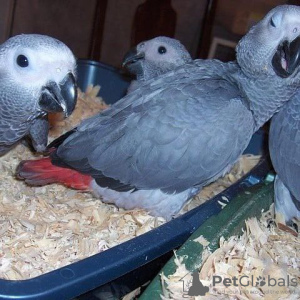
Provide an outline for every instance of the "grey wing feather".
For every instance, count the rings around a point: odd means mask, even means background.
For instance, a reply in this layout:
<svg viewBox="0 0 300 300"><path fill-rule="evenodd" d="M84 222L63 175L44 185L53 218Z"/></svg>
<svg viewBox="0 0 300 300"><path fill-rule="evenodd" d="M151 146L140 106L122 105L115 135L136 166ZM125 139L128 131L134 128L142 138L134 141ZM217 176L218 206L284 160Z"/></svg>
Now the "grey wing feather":
<svg viewBox="0 0 300 300"><path fill-rule="evenodd" d="M105 182L105 177L113 178L121 184L140 189L160 189L167 192L179 192L193 186L201 186L221 175L228 166L234 162L250 141L245 136L245 131L251 131L247 136L251 136L253 129L253 120L251 114L241 101L239 91L233 84L222 79L215 79L202 81L197 78L193 81L181 79L179 83L170 81L167 89L155 88L156 81L144 88L125 97L121 102L102 114L86 121L58 149L57 155L63 162L72 167L88 173L97 178L101 186L101 177Z"/></svg>

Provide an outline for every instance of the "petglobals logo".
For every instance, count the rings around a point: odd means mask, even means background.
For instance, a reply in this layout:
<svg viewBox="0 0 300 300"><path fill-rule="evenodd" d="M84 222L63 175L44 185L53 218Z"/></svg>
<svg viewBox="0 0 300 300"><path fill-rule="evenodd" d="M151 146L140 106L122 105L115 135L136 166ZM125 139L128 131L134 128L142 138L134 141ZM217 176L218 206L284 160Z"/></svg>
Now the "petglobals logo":
<svg viewBox="0 0 300 300"><path fill-rule="evenodd" d="M250 287L248 286L256 287L264 287L262 286L271 287L276 287L274 286L283 287L297 287L298 283L298 282L297 278L291 278L288 274L286 278L274 278L269 275L266 277L258 276L260 277L254 277L253 275L249 276L245 275L238 277L234 276L231 278L224 278L220 276L214 275L212 279L212 284L214 287L219 284L223 284L225 287L236 286Z"/></svg>
<svg viewBox="0 0 300 300"><path fill-rule="evenodd" d="M254 294L259 293L259 290L263 291L264 294L278 294L297 293L298 288L296 287L300 285L298 279L290 276L285 277L260 276L256 277L252 275L251 276L243 275L238 277L234 276L229 278L216 275L212 275L212 280L209 286L206 286L199 278L199 272L200 271L196 270L192 273L188 273L179 280L183 285L183 298L188 298L191 296L203 296L208 293L211 287L216 287L219 293L225 293L229 295L232 293L236 293L237 290L231 290L230 287L250 287L250 289L247 289L243 292Z"/></svg>

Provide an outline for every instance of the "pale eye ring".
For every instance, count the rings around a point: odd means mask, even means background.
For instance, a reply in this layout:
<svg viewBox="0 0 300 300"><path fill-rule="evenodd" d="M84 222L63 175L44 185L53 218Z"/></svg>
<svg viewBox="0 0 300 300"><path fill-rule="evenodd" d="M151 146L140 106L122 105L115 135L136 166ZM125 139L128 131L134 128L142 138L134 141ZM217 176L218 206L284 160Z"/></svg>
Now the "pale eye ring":
<svg viewBox="0 0 300 300"><path fill-rule="evenodd" d="M28 58L24 55L21 54L20 56L19 54L16 61L19 66L23 68L27 67L29 66L29 62Z"/></svg>
<svg viewBox="0 0 300 300"><path fill-rule="evenodd" d="M298 30L296 26L293 30L293 33L296 33Z"/></svg>

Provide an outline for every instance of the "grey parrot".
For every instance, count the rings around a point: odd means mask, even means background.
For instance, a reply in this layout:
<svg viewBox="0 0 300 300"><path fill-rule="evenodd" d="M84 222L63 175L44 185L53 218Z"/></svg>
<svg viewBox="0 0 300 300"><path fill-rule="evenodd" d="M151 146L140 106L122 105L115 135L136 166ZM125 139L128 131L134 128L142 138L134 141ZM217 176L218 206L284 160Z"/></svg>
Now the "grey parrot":
<svg viewBox="0 0 300 300"><path fill-rule="evenodd" d="M269 136L269 148L272 162L277 175L274 183L276 220L283 224L289 224L294 217L300 220L300 92L298 92L288 103L284 105L279 112L274 115L271 121Z"/></svg>
<svg viewBox="0 0 300 300"><path fill-rule="evenodd" d="M48 127L47 113L51 112L62 112L67 116L72 112L75 106L77 97L77 91L75 81L75 75L76 61L70 49L63 43L53 38L47 36L34 34L25 34L15 36L9 39L0 46L0 156L8 151L19 141L25 136L29 136L36 151L42 151L47 147Z"/></svg>
<svg viewBox="0 0 300 300"><path fill-rule="evenodd" d="M293 29L300 28L300 7L284 5L274 8L242 38L237 47L237 61L226 63L216 60L196 60L176 68L172 71L151 79L104 111L84 121L76 128L62 136L49 145L49 157L21 162L17 169L17 176L32 185L42 185L56 182L71 187L83 190L89 190L106 201L126 209L143 208L147 210L153 215L169 219L175 216L186 201L196 194L203 187L226 173L237 160L247 146L254 132L260 128L286 102L297 92L300 81L299 66L300 62L299 51L300 32Z"/></svg>
<svg viewBox="0 0 300 300"><path fill-rule="evenodd" d="M189 53L183 45L178 40L164 36L160 36L150 40L142 42L128 52L126 54L123 60L122 66L128 70L131 74L136 76L136 80L132 80L127 92L131 92L150 79L174 69L179 66L193 61Z"/></svg>

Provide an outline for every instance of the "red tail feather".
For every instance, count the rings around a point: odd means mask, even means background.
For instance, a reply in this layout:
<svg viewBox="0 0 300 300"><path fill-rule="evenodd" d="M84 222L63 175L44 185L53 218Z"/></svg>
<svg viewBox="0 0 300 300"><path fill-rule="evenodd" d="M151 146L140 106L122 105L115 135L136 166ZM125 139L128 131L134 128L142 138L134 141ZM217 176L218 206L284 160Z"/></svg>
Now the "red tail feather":
<svg viewBox="0 0 300 300"><path fill-rule="evenodd" d="M49 157L36 160L32 160L22 161L19 165L17 169L17 178L24 179L26 183L37 186L44 185L52 183L59 183L72 188L80 190L87 190L90 188L91 176L82 174L74 170L55 166L51 162L50 158Z"/></svg>

